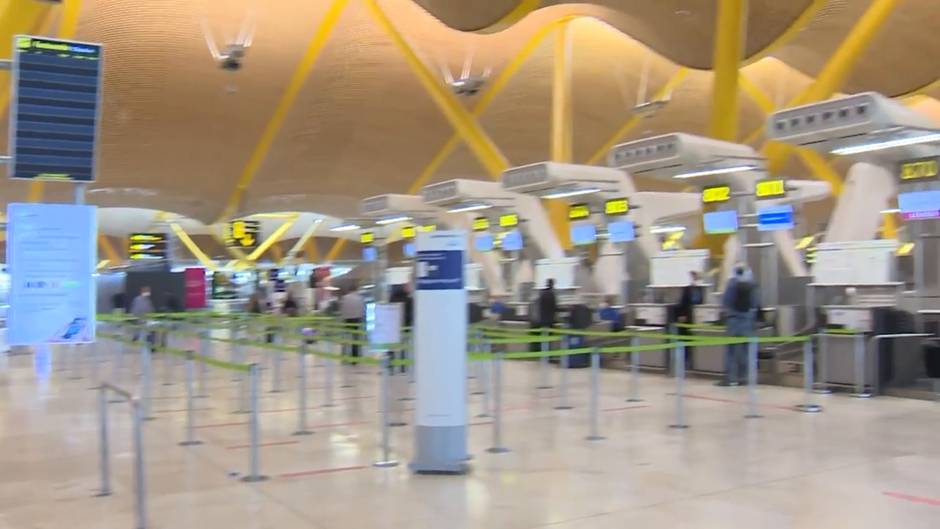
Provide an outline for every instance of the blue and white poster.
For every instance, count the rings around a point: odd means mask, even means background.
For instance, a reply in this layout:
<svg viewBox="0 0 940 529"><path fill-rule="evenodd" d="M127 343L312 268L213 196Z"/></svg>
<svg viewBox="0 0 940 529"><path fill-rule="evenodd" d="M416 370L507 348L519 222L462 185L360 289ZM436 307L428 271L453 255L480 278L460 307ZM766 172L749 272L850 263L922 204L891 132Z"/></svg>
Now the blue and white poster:
<svg viewBox="0 0 940 529"><path fill-rule="evenodd" d="M462 249L450 250L426 250L417 252L416 278L418 290L464 290L464 253Z"/></svg>
<svg viewBox="0 0 940 529"><path fill-rule="evenodd" d="M94 276L96 261L96 235L97 231L96 208L92 206L57 204L15 204L8 205L7 256L11 285L8 318L8 340L11 345L32 345L44 343L89 343L95 340L95 293Z"/></svg>

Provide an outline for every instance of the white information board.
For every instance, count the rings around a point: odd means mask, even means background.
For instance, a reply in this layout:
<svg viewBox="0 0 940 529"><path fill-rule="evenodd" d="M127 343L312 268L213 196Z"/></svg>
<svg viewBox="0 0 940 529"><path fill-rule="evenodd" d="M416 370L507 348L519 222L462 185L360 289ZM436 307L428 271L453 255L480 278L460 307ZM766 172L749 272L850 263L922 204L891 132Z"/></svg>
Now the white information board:
<svg viewBox="0 0 940 529"><path fill-rule="evenodd" d="M469 263L465 265L465 287L469 290L480 290L484 288L484 284L482 278L482 265L473 263Z"/></svg>
<svg viewBox="0 0 940 529"><path fill-rule="evenodd" d="M651 281L650 286L684 286L690 283L690 271L695 271L702 275L706 271L710 254L709 250L681 250L660 253L651 259Z"/></svg>
<svg viewBox="0 0 940 529"><path fill-rule="evenodd" d="M556 289L571 289L577 286L575 280L577 267L581 262L580 258L574 257L569 258L551 259L540 259L536 261L535 270L535 285L536 289L544 288L548 279L554 279Z"/></svg>
<svg viewBox="0 0 940 529"><path fill-rule="evenodd" d="M402 342L401 334L401 330L403 319L403 307L401 303L376 303L374 306L374 315L373 326L370 333L369 339L370 343L373 347L391 344L398 344Z"/></svg>
<svg viewBox="0 0 940 529"><path fill-rule="evenodd" d="M410 284L412 281L413 267L409 266L407 267L391 267L386 270L386 281L388 285L395 285Z"/></svg>
<svg viewBox="0 0 940 529"><path fill-rule="evenodd" d="M97 224L95 206L56 204L30 204L12 203L7 208L7 258L11 284L7 339L10 345L32 345L44 343L93 343L95 336L95 292L94 275L97 259L96 244Z"/></svg>
<svg viewBox="0 0 940 529"><path fill-rule="evenodd" d="M899 245L895 239L883 240L852 241L821 243L817 246L816 261L813 267L814 282L821 284L854 285L881 284L893 282L895 253Z"/></svg>

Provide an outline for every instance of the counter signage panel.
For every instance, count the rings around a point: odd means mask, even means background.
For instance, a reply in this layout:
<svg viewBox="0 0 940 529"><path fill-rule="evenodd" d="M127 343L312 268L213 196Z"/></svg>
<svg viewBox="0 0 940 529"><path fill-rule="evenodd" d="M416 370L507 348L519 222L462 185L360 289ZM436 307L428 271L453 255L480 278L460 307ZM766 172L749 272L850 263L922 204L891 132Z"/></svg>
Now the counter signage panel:
<svg viewBox="0 0 940 529"><path fill-rule="evenodd" d="M432 232L436 231L437 227L435 224L425 224L421 226L417 229L421 232Z"/></svg>
<svg viewBox="0 0 940 529"><path fill-rule="evenodd" d="M902 181L909 181L936 178L940 172L940 157L930 157L901 162L899 174Z"/></svg>
<svg viewBox="0 0 940 529"><path fill-rule="evenodd" d="M260 225L260 221L246 220L234 220L229 222L226 240L227 246L245 249L254 249L259 245Z"/></svg>
<svg viewBox="0 0 940 529"><path fill-rule="evenodd" d="M702 190L702 203L717 203L729 201L731 197L731 189L729 185L718 185L706 187Z"/></svg>
<svg viewBox="0 0 940 529"><path fill-rule="evenodd" d="M778 198L786 195L785 181L782 179L769 179L758 181L755 185L755 196L760 199L773 198Z"/></svg>
<svg viewBox="0 0 940 529"><path fill-rule="evenodd" d="M519 222L518 214L504 214L499 217L499 226L504 228L508 228L517 226Z"/></svg>
<svg viewBox="0 0 940 529"><path fill-rule="evenodd" d="M486 217L478 217L474 219L472 227L474 231L484 231L488 230L490 226L489 219Z"/></svg>
<svg viewBox="0 0 940 529"><path fill-rule="evenodd" d="M417 230L415 226L411 225L409 226L403 226L401 229L401 237L404 239L414 239L416 236Z"/></svg>
<svg viewBox="0 0 940 529"><path fill-rule="evenodd" d="M368 231L370 232L364 232L360 234L360 244L371 244L374 242L375 238L374 232Z"/></svg>
<svg viewBox="0 0 940 529"><path fill-rule="evenodd" d="M14 37L13 79L9 151L11 155L9 174L12 178L88 182L95 180L96 150L98 131L102 66L102 45L19 35Z"/></svg>
<svg viewBox="0 0 940 529"><path fill-rule="evenodd" d="M629 202L627 198L608 199L605 203L605 215L611 216L626 215L629 211Z"/></svg>
<svg viewBox="0 0 940 529"><path fill-rule="evenodd" d="M795 225L794 220L794 211L792 205L784 205L762 208L758 209L757 213L758 219L758 231L772 231L793 229Z"/></svg>
<svg viewBox="0 0 940 529"><path fill-rule="evenodd" d="M162 233L132 233L128 238L128 256L131 261L154 261L165 260L167 257L167 242L166 235Z"/></svg>
<svg viewBox="0 0 940 529"><path fill-rule="evenodd" d="M591 213L590 207L586 204L573 204L569 206L568 215L569 220L580 220L585 219L590 217Z"/></svg>

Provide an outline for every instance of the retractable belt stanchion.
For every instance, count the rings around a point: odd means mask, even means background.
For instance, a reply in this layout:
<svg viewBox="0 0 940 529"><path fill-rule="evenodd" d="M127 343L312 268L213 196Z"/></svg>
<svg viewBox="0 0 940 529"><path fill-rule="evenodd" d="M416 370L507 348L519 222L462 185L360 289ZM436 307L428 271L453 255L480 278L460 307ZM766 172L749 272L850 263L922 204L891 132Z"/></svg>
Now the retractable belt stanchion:
<svg viewBox="0 0 940 529"><path fill-rule="evenodd" d="M804 388L805 402L795 406L795 410L807 413L817 413L822 411L822 406L814 403L813 391L814 379L814 362L812 350L812 343L811 337L803 343L803 382Z"/></svg>
<svg viewBox="0 0 940 529"><path fill-rule="evenodd" d="M866 357L865 337L863 333L858 333L853 336L854 346L854 366L855 390L850 396L864 399L872 397L872 393L866 391L865 375L866 369Z"/></svg>
<svg viewBox="0 0 940 529"><path fill-rule="evenodd" d="M352 353L354 349L353 340L353 333L348 330L340 336L340 340L344 342L342 346L343 355L347 358L353 359ZM341 364L342 383L341 388L352 388L353 384L350 380L350 372L358 369L358 364L354 363L344 364ZM358 354L362 354L361 348ZM355 362L355 360L351 360L351 362Z"/></svg>
<svg viewBox="0 0 940 529"><path fill-rule="evenodd" d="M283 333L280 333L278 328L273 328L271 345L275 346L272 350L271 358L272 366L272 380L271 393L278 393L282 392L282 369L282 352L277 346L281 345Z"/></svg>
<svg viewBox="0 0 940 529"><path fill-rule="evenodd" d="M599 406L600 362L600 355L599 351L596 347L591 353L591 369L590 374L591 382L590 405L590 431L586 438L589 441L596 441L605 439L599 432Z"/></svg>
<svg viewBox="0 0 940 529"><path fill-rule="evenodd" d="M549 381L549 359L547 354L550 349L550 344L547 339L549 334L544 329L541 333L543 340L540 345L540 347L542 354L539 360L539 384L535 387L538 389L549 389L552 387Z"/></svg>
<svg viewBox="0 0 940 529"><path fill-rule="evenodd" d="M199 381L199 389L197 394L197 398L208 398L208 365L204 362L200 362L198 375ZM212 357L211 329L205 328L200 332L199 343L200 354L204 357Z"/></svg>
<svg viewBox="0 0 940 529"><path fill-rule="evenodd" d="M756 391L758 375L758 343L756 338L751 338L747 343L747 363L748 393L747 410L744 418L761 418L757 408L757 395Z"/></svg>
<svg viewBox="0 0 940 529"><path fill-rule="evenodd" d="M482 389L481 410L477 417L481 418L490 417L492 408L491 402L491 398L493 386L492 381L492 361L488 358L480 362L481 367L478 373L478 383ZM491 345L487 343L479 345L482 352L487 353L491 351Z"/></svg>
<svg viewBox="0 0 940 529"><path fill-rule="evenodd" d="M639 370L639 351L632 351L629 353L630 361L630 394L626 402L641 402L639 387L640 383ZM638 339L634 336L630 341L630 345L634 347L637 346Z"/></svg>
<svg viewBox="0 0 940 529"><path fill-rule="evenodd" d="M468 369L468 378L476 380L476 390L471 392L471 395L482 395L486 394L485 379L483 372L485 369L482 362L476 362L472 364L472 369ZM475 332L476 340L470 340L469 348L470 352L475 353L482 352L483 348L484 333L479 330Z"/></svg>
<svg viewBox="0 0 940 529"><path fill-rule="evenodd" d="M681 342L674 343L673 356L674 374L676 379L675 402L675 422L669 426L675 429L685 429L690 426L686 423L685 413L684 398L685 360L685 345Z"/></svg>
<svg viewBox="0 0 940 529"><path fill-rule="evenodd" d="M561 367L559 390L559 403L555 407L556 410L569 410L573 407L569 404L568 397L568 378L569 356L568 354L563 354L559 360Z"/></svg>
<svg viewBox="0 0 940 529"><path fill-rule="evenodd" d="M390 415L389 411L390 401L389 381L391 368L390 361L390 353L386 352L383 356L380 365L380 400L381 412L379 417L382 449L381 459L373 463L374 467L385 468L394 467L399 465L397 460L392 459L390 452Z"/></svg>
<svg viewBox="0 0 940 529"><path fill-rule="evenodd" d="M324 383L324 399L325 397L324 407L334 407L334 376L336 359L328 357L323 360L325 365L323 370L325 378ZM342 345L334 342L331 348L333 350L339 349L341 355L343 350ZM327 341L328 345L333 335L324 337Z"/></svg>
<svg viewBox="0 0 940 529"><path fill-rule="evenodd" d="M152 354L150 345L145 337L141 350L141 388L140 403L144 420L151 420L155 418L150 416L151 408L152 382Z"/></svg>
<svg viewBox="0 0 940 529"><path fill-rule="evenodd" d="M253 362L250 366L249 376L250 396L250 414L249 423L250 445L250 473L241 480L247 482L257 482L267 480L266 476L260 474L260 449L259 451L260 440L259 397L260 373L259 366Z"/></svg>
<svg viewBox="0 0 940 529"><path fill-rule="evenodd" d="M99 388L98 404L99 408L99 443L101 488L96 496L103 497L110 496L113 492L111 488L111 472L109 430L108 399L107 393L111 391L123 398L121 399L129 402L131 412L132 428L132 443L134 454L135 529L147 529L147 521L143 429L142 422L144 418L141 406L141 401L128 392L117 387L106 384L102 384Z"/></svg>
<svg viewBox="0 0 940 529"><path fill-rule="evenodd" d="M314 433L308 429L307 424L307 359L308 347L306 339L302 339L298 356L298 421L297 430L292 434L296 436L307 435Z"/></svg>
<svg viewBox="0 0 940 529"><path fill-rule="evenodd" d="M195 383L195 376L194 355L192 351L187 351L185 366L186 404L186 414L185 439L179 444L182 446L191 446L200 445L203 443L194 437L194 405L195 391L194 387Z"/></svg>
<svg viewBox="0 0 940 529"><path fill-rule="evenodd" d="M87 389L96 389L98 384L100 384L101 375L100 374L100 357L99 346L100 342L88 344L85 346L90 348L89 360L91 363L90 377L93 385Z"/></svg>
<svg viewBox="0 0 940 529"><path fill-rule="evenodd" d="M502 445L502 414L503 410L502 401L502 362L503 352L497 351L492 362L492 385L494 397L493 410L493 445L486 451L490 453L508 453L510 450ZM487 353L492 353L492 346L487 346Z"/></svg>
<svg viewBox="0 0 940 529"><path fill-rule="evenodd" d="M819 381L814 384L814 393L819 394L830 394L833 392L829 387L828 372L828 338L824 332L820 336L820 345L818 358L819 360L819 367L818 371L819 377Z"/></svg>

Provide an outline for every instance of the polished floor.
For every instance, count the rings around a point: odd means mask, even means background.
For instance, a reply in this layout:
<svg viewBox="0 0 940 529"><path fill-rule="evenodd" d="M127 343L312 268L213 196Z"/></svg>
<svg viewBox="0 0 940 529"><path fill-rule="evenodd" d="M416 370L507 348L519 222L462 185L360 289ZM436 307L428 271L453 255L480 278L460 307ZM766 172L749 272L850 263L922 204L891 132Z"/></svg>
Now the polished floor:
<svg viewBox="0 0 940 529"><path fill-rule="evenodd" d="M261 470L270 480L250 485L238 480L249 468L247 416L238 412L238 386L230 373L211 369L207 382L208 398L195 400L198 446L180 447L186 418L182 368L176 363L155 359L153 417L145 426L148 527L164 529L422 528L556 529L761 527L814 529L823 527L933 529L940 527L940 403L882 397L865 401L838 395L817 397L825 412L813 415L790 411L804 396L792 388L760 387L760 419L744 419L746 390L716 387L706 380L691 380L687 386L688 430L669 429L674 413L673 381L657 374L642 375L640 403L626 403L628 375L606 370L601 377L599 428L606 440L588 441L588 370L569 371L571 410L557 410L559 370L550 368L555 388L538 390L537 363L513 363L505 367L504 443L512 452L492 455L492 418L476 417L485 407L484 395L470 397L472 472L466 476L413 476L404 465L384 469L371 466L379 456L376 370L335 369L335 407L323 407L327 370L318 359L309 366L309 423L313 436L291 436L297 425L296 357L284 355L282 367L284 392L271 393L273 368L267 357L261 397ZM126 403L111 404L114 495L98 499L98 432L94 376L134 389L135 354L116 362L118 347L100 344L95 363L91 351L56 350L16 356L0 355L0 529L132 529L134 525L131 437ZM411 428L392 429L393 455L406 464L411 452ZM408 422L411 403L404 400L402 416Z"/></svg>

